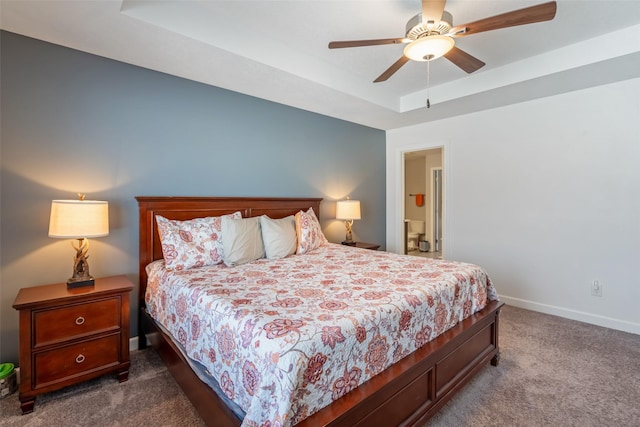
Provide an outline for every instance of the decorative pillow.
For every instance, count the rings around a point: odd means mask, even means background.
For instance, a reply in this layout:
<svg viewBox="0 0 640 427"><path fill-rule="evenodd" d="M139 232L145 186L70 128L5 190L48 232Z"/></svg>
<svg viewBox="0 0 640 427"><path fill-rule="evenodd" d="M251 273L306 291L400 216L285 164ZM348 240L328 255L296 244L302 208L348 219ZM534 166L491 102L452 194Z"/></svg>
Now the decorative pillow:
<svg viewBox="0 0 640 427"><path fill-rule="evenodd" d="M240 211L220 217L212 217L198 218L184 221L170 220L156 214L156 219L164 258L167 269L183 270L198 267L218 264L223 261L223 248L221 240L221 218L225 217L236 218L242 218Z"/></svg>
<svg viewBox="0 0 640 427"><path fill-rule="evenodd" d="M266 258L273 259L283 258L293 254L296 252L297 241L295 219L293 215L280 219L272 219L263 214L260 218L262 237L266 254Z"/></svg>
<svg viewBox="0 0 640 427"><path fill-rule="evenodd" d="M223 258L224 264L230 267L253 261L265 257L265 252L262 237L260 223L260 217L255 217L243 219L222 218Z"/></svg>
<svg viewBox="0 0 640 427"><path fill-rule="evenodd" d="M318 247L322 246L328 242L322 231L318 220L311 206L306 212L302 211L298 212L295 216L297 243L296 254L305 254Z"/></svg>

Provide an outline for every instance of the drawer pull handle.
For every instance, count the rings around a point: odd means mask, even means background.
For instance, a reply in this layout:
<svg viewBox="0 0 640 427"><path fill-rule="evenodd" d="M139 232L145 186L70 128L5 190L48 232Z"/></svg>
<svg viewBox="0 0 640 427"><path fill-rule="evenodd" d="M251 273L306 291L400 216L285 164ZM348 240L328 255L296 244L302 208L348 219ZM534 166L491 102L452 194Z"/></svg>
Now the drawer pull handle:
<svg viewBox="0 0 640 427"><path fill-rule="evenodd" d="M75 362L78 364L80 364L84 362L85 360L85 356L82 354L80 354L76 357Z"/></svg>
<svg viewBox="0 0 640 427"><path fill-rule="evenodd" d="M85 318L81 316L79 316L75 321L76 325L80 325L84 324L85 320Z"/></svg>

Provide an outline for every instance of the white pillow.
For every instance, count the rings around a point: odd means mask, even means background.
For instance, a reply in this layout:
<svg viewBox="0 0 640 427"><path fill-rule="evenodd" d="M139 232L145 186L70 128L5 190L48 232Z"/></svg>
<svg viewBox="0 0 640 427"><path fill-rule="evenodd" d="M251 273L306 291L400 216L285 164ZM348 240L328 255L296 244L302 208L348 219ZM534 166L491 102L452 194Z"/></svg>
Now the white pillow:
<svg viewBox="0 0 640 427"><path fill-rule="evenodd" d="M262 237L259 217L255 217L243 219L235 219L223 216L221 229L223 248L223 260L224 264L230 267L253 261L265 257L265 252Z"/></svg>
<svg viewBox="0 0 640 427"><path fill-rule="evenodd" d="M273 259L283 258L288 256L294 254L296 250L297 240L295 224L295 218L293 215L280 219L272 219L263 214L260 218L262 237L266 254L266 258Z"/></svg>

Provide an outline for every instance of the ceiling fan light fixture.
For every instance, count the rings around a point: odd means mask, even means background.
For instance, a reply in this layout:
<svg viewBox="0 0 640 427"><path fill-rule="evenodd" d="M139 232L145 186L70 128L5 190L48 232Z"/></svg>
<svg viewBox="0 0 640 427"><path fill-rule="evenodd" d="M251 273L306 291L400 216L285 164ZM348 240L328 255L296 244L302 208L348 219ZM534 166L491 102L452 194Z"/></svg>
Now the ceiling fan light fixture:
<svg viewBox="0 0 640 427"><path fill-rule="evenodd" d="M448 52L453 48L455 43L452 37L444 35L432 35L430 36L422 37L408 44L404 50L404 55L414 61L427 61L439 58Z"/></svg>
<svg viewBox="0 0 640 427"><path fill-rule="evenodd" d="M441 19L436 26L434 21L423 22L422 13L419 13L410 19L407 23L405 29L406 37L412 40L416 40L425 35L430 35L438 34L443 35L448 34L452 26L452 16L448 11L443 11Z"/></svg>

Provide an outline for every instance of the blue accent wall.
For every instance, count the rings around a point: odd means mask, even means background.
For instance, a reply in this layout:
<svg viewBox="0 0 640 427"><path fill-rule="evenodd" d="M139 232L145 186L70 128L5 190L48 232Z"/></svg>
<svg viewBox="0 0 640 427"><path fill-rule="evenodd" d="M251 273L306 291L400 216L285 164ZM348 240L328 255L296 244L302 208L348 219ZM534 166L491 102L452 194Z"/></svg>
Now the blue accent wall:
<svg viewBox="0 0 640 427"><path fill-rule="evenodd" d="M362 220L353 225L356 240L385 243L385 132L206 85L2 31L1 36L1 226L0 361L18 362L18 314L11 306L19 288L65 281L71 274L73 251L68 242L47 237L51 200L74 198L77 192L87 193L87 198L110 201L110 236L91 240L90 258L91 274L97 277L124 273L137 283L138 232L136 196L151 195L322 197L321 222L329 240L339 242L344 236L344 225L333 218L336 200L348 196L362 201ZM137 294L132 295L132 331L136 331Z"/></svg>

